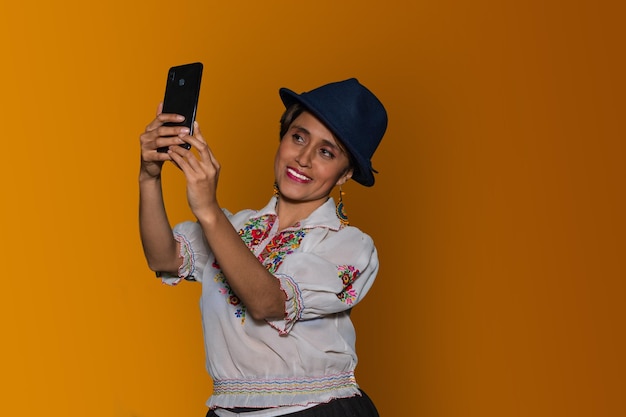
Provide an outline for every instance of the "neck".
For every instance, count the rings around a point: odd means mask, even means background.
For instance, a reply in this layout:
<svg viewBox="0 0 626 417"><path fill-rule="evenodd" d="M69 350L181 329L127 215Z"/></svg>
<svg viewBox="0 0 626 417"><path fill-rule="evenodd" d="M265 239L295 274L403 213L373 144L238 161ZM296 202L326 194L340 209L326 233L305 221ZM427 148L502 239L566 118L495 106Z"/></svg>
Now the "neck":
<svg viewBox="0 0 626 417"><path fill-rule="evenodd" d="M279 221L279 229L281 230L292 226L298 222L306 218L318 208L324 204L329 199L327 198L320 200L299 202L290 201L280 196L278 199L276 207L276 211Z"/></svg>

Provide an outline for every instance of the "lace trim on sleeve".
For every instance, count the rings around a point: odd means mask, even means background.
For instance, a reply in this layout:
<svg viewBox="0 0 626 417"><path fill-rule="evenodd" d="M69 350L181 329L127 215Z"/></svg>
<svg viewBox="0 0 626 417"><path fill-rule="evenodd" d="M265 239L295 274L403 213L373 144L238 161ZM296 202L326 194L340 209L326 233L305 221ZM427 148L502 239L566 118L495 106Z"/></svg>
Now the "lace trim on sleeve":
<svg viewBox="0 0 626 417"><path fill-rule="evenodd" d="M176 276L164 273L161 276L162 282L165 284L174 286L181 282L183 279L189 281L196 281L197 272L196 261L196 257L193 251L191 243L182 233L174 232L174 238L180 245L180 249L179 256L182 260L182 264L178 269L178 275Z"/></svg>
<svg viewBox="0 0 626 417"><path fill-rule="evenodd" d="M285 318L282 320L268 321L269 325L278 331L279 335L283 336L289 333L297 321L301 318L304 307L302 293L297 283L289 276L282 274L275 274L276 277L279 281L281 290L283 291L286 297L285 308Z"/></svg>
<svg viewBox="0 0 626 417"><path fill-rule="evenodd" d="M174 237L180 244L180 252L179 256L184 260L178 270L178 276L186 280L192 281L196 281L195 275L196 273L196 262L195 255L192 249L191 242L183 235L179 233L174 233Z"/></svg>

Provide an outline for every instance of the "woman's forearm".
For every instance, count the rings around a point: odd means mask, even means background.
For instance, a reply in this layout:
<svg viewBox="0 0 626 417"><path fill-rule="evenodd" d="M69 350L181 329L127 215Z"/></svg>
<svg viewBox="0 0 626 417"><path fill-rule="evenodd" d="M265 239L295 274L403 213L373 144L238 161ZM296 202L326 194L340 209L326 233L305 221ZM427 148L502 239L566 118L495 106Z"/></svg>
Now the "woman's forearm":
<svg viewBox="0 0 626 417"><path fill-rule="evenodd" d="M140 174L139 185L140 189L139 210L139 216L140 234L145 256L150 269L157 271L175 273L182 262L178 254L177 243L174 239L164 205L160 178L143 178Z"/></svg>
<svg viewBox="0 0 626 417"><path fill-rule="evenodd" d="M242 240L228 219L221 210L215 209L211 215L199 219L208 243L231 288L242 301L253 318L258 319L283 319L285 312L285 293L281 290L279 282L258 260Z"/></svg>

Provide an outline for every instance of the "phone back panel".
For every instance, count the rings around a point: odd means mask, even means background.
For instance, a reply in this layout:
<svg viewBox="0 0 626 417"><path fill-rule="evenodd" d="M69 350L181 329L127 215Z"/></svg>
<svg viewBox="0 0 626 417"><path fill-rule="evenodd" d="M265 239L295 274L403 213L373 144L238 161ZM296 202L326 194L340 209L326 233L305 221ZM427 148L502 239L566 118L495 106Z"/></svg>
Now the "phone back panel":
<svg viewBox="0 0 626 417"><path fill-rule="evenodd" d="M185 119L182 123L167 123L167 125L180 125L187 126L193 134L193 121L195 120L200 89L203 67L202 63L197 62L173 67L169 69L163 105L163 113L172 113L184 115Z"/></svg>

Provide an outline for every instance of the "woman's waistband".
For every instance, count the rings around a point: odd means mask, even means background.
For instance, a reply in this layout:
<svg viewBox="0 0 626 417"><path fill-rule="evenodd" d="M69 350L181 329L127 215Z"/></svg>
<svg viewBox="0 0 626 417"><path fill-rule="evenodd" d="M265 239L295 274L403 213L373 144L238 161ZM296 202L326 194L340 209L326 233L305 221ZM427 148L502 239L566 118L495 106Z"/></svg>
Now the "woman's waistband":
<svg viewBox="0 0 626 417"><path fill-rule="evenodd" d="M358 392L358 387L353 371L330 375L287 378L239 379L215 379L213 385L213 394L209 400L208 405L212 407L230 408L235 407L274 407L282 405L304 405L315 403L325 402L332 398L338 398L351 396Z"/></svg>

